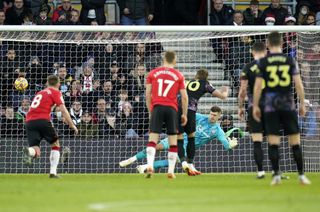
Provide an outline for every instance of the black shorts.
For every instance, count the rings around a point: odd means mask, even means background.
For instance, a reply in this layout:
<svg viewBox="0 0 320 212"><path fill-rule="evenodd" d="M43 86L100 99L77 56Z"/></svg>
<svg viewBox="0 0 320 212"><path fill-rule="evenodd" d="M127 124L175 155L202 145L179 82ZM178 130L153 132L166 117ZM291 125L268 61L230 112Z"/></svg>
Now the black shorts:
<svg viewBox="0 0 320 212"><path fill-rule="evenodd" d="M176 135L177 133L178 122L177 119L177 111L172 107L168 106L156 105L153 109L152 114L151 112L150 128L150 132L160 134L162 131L162 125L166 128L168 136L169 135Z"/></svg>
<svg viewBox="0 0 320 212"><path fill-rule="evenodd" d="M264 114L264 123L265 131L266 135L282 135L281 129L282 130L283 128L285 135L288 135L299 134L298 118L297 113L294 111L277 111L275 112L269 112Z"/></svg>
<svg viewBox="0 0 320 212"><path fill-rule="evenodd" d="M264 121L263 113L260 114L262 114L261 121L262 122L257 122L253 117L253 107L250 107L248 110L248 114L247 125L248 131L251 133L263 133L264 131L264 123L263 119ZM260 108L262 112L262 108L260 106Z"/></svg>
<svg viewBox="0 0 320 212"><path fill-rule="evenodd" d="M47 120L31 120L33 121L28 121L26 124L26 130L29 146L39 146L40 143L42 139L45 139L50 145L58 140L58 137L53 127L51 122Z"/></svg>
<svg viewBox="0 0 320 212"><path fill-rule="evenodd" d="M181 134L185 132L186 134L190 134L196 131L196 112L191 110L188 110L187 119L187 124L184 126L181 125L181 118L182 112L183 111L179 110L178 121L179 125L178 130L180 135Z"/></svg>

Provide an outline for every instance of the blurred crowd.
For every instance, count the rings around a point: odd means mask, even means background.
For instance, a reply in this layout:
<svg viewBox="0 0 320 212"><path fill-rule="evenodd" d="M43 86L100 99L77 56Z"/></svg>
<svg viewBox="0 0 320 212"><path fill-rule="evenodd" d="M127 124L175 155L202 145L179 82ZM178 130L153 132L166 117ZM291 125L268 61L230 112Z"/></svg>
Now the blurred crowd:
<svg viewBox="0 0 320 212"><path fill-rule="evenodd" d="M134 25L207 25L233 25L237 26L244 25L320 25L320 0L297 0L297 5L295 11L289 6L284 6L280 3L291 2L282 0L270 0L270 5L266 7L261 5L258 0L254 0L248 1L250 6L242 11L236 10L229 5L225 4L223 0L212 0L210 5L207 5L207 0L116 0L120 13L120 23L111 23L106 20L106 12L105 6L106 0L83 0L79 1L65 0L58 1L54 0L0 0L0 25L52 25L102 25L111 24ZM76 9L75 4L81 4L80 9ZM210 14L208 19L207 13Z"/></svg>
<svg viewBox="0 0 320 212"><path fill-rule="evenodd" d="M0 62L2 69L1 76L1 121L2 135L23 135L23 123L31 101L36 92L45 88L46 76L53 74L59 76L61 83L60 90L64 97L66 105L74 122L80 129L81 135L94 137L101 135L105 136L139 137L147 133L149 119L144 96L146 73L161 64L161 56L162 48L161 44L155 43L117 44L95 45L77 44L33 43L29 44L9 43L2 43L3 52ZM59 110L52 113L53 122L61 132L62 136L70 133ZM20 76L25 77L29 83L29 87L24 93L14 89L14 80Z"/></svg>

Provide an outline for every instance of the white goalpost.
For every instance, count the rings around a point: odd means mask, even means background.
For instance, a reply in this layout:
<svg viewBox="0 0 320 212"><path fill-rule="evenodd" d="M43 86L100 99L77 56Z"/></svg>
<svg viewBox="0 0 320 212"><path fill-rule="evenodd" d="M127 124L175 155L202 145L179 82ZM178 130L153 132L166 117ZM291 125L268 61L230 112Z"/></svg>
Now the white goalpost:
<svg viewBox="0 0 320 212"><path fill-rule="evenodd" d="M45 173L49 170L48 147L43 141L41 148L43 153L40 159L36 161L32 168L28 168L23 165L21 151L23 146L27 146L24 124L25 114L35 93L45 87L46 77L51 74L58 75L62 83L61 88L67 107L80 130L80 136L74 136L65 123L58 110L52 112L52 121L60 137L62 146L71 150L68 159L59 165L60 171L71 173L135 173L135 166L120 168L118 162L132 156L145 147L148 131L148 113L145 105L144 92L145 77L150 70L161 65L163 51L174 50L178 57L177 67L185 76L186 80L192 79L199 68L206 68L209 72L209 81L214 87L229 86L232 91L225 102L207 95L201 98L198 113L207 114L213 105L221 106L224 115L232 116L234 126L246 132L244 137L239 139L239 145L235 150L228 152L224 150L222 144L215 140L197 150L195 165L202 172L252 172L256 170L252 152L252 143L246 128L246 123L237 118L239 80L239 74L245 64L252 61L251 47L254 42L264 42L268 33L276 30L283 33L284 41L283 52L297 59L304 84L307 102L307 117L299 118L306 171L320 172L320 105L320 27L314 26L146 26L0 26L0 67L1 127L0 150L0 173ZM282 156L280 170L287 172L294 171L296 168L290 156L291 152L286 139L284 137L281 147ZM12 84L18 76L23 76L28 80L29 88L23 92L17 91ZM267 145L264 140L264 166L270 170L267 154ZM157 159L165 159L165 154L159 153ZM139 161L137 165L146 161Z"/></svg>

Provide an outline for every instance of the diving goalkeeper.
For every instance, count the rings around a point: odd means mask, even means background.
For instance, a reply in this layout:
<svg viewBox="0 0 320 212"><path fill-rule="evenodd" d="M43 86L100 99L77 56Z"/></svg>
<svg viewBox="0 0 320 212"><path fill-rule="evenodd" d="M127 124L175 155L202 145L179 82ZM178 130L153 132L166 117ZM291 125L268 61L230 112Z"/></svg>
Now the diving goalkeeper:
<svg viewBox="0 0 320 212"><path fill-rule="evenodd" d="M195 143L195 147L198 148L205 144L210 143L213 139L217 138L218 141L223 144L223 145L226 150L230 150L237 146L238 142L235 138L227 138L224 132L221 128L218 122L222 112L221 107L213 106L210 111L209 115L204 115L197 113L196 116L196 124ZM122 161L118 164L122 167L128 166L136 161L146 158L146 150L144 150L139 152L134 156ZM167 138L166 139L162 139L160 143L156 147L157 150L169 150L169 144ZM155 169L168 166L168 160L162 160L154 162L154 167ZM188 164L190 169L189 175L194 175L195 172L199 172L195 168L193 164ZM144 165L136 167L140 173L144 173ZM186 151L187 141L187 136L188 135L184 134L184 148Z"/></svg>

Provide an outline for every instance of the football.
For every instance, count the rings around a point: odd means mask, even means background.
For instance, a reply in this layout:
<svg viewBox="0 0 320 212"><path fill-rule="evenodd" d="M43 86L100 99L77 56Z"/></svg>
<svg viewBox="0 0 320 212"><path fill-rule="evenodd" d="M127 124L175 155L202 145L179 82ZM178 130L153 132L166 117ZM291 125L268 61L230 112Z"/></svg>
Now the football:
<svg viewBox="0 0 320 212"><path fill-rule="evenodd" d="M16 79L14 85L16 90L21 91L25 91L27 89L28 85L28 81L23 77L20 77Z"/></svg>

